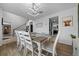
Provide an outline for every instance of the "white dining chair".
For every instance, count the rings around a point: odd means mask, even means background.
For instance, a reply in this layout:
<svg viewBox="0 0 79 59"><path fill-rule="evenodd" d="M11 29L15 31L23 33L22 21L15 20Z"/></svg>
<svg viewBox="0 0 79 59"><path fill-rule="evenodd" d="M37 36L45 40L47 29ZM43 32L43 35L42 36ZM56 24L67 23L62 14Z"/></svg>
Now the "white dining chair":
<svg viewBox="0 0 79 59"><path fill-rule="evenodd" d="M26 35L25 37L27 40L25 42L27 43L27 45L26 45L28 49L31 50L32 53L32 55L38 55L40 53L36 52L38 50L38 46L37 43L34 42L31 37L32 36L32 33L31 33L31 27L30 26L33 21L32 20L29 20L26 25L27 28L26 28L27 30L26 31L25 34ZM29 41L28 40L29 40ZM29 43L29 44L28 44Z"/></svg>
<svg viewBox="0 0 79 59"><path fill-rule="evenodd" d="M56 46L59 38L60 32L59 30L58 33L56 37L57 38L53 38L55 39L53 43L53 45L50 41L49 43L50 38L49 36L48 39L43 41L42 44L43 42L41 50L45 50L47 52L51 53L52 57L53 56L57 55L56 50ZM44 55L46 54L42 54L42 53L41 51L41 55ZM48 45L45 44L47 44L48 42Z"/></svg>
<svg viewBox="0 0 79 59"><path fill-rule="evenodd" d="M60 35L60 31L58 31L58 33L56 37L55 41L53 45L53 56L57 55L56 48L57 43Z"/></svg>
<svg viewBox="0 0 79 59"><path fill-rule="evenodd" d="M24 47L25 53L26 55L28 51L26 50L30 50L32 53L32 57L34 55L34 51L35 47L33 44L31 37L30 28L30 23L33 21L28 21L26 25L27 28L25 29L27 29L25 33L25 31L17 31L16 33L18 36L17 40L19 37L20 45L20 49L23 49Z"/></svg>
<svg viewBox="0 0 79 59"><path fill-rule="evenodd" d="M26 51L27 49L30 50L32 53L32 57L34 54L33 46L34 48L33 43L29 32L23 32L23 36L25 40Z"/></svg>
<svg viewBox="0 0 79 59"><path fill-rule="evenodd" d="M23 36L24 35L23 32L25 31L18 31L18 33L20 44L20 48L19 49L21 50L25 48L25 40Z"/></svg>

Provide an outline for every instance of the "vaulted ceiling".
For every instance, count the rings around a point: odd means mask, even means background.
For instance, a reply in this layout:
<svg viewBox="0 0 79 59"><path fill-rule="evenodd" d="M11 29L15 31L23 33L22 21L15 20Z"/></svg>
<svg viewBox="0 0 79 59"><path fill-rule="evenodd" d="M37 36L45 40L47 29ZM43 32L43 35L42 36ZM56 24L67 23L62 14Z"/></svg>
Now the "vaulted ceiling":
<svg viewBox="0 0 79 59"><path fill-rule="evenodd" d="M1 8L6 11L9 12L14 13L15 14L26 18L28 16L30 19L35 19L33 18L37 19L48 15L53 14L57 12L58 12L71 8L72 8L76 5L73 3L40 3L40 9L44 12L39 15L35 17L28 15L27 14L28 7L29 8L31 8L31 3L0 3L0 8Z"/></svg>

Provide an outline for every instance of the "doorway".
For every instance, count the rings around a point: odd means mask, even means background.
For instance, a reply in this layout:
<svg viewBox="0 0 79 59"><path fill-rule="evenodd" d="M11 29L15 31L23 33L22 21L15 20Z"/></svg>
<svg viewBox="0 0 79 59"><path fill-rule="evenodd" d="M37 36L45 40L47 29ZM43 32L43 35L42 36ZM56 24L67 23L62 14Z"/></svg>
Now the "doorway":
<svg viewBox="0 0 79 59"><path fill-rule="evenodd" d="M54 17L49 18L49 35L57 35L58 33L58 16Z"/></svg>
<svg viewBox="0 0 79 59"><path fill-rule="evenodd" d="M31 23L30 28L30 32L33 32L33 23Z"/></svg>

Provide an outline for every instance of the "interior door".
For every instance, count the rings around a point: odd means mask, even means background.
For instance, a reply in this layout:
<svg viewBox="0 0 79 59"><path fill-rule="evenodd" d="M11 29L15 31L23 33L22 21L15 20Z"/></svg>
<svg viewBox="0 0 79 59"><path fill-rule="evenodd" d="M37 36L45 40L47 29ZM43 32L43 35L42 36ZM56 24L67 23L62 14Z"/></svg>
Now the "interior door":
<svg viewBox="0 0 79 59"><path fill-rule="evenodd" d="M58 31L58 16L54 17L49 18L49 35L57 35Z"/></svg>
<svg viewBox="0 0 79 59"><path fill-rule="evenodd" d="M52 35L52 22L50 17L49 20L49 35Z"/></svg>
<svg viewBox="0 0 79 59"><path fill-rule="evenodd" d="M31 23L30 28L31 26L30 31L33 32L33 24L32 25Z"/></svg>

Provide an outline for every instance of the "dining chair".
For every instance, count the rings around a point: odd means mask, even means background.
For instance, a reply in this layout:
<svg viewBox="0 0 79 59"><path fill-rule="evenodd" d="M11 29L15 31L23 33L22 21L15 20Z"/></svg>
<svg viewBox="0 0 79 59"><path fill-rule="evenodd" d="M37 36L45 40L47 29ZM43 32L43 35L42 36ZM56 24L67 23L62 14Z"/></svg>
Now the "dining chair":
<svg viewBox="0 0 79 59"><path fill-rule="evenodd" d="M55 39L54 37L54 42L52 44L50 41L51 37L49 37L45 40L42 42L42 45L41 50L43 50L43 52L41 52L41 55L43 55L47 54L48 51L50 55L54 56L57 55L56 50L56 46L59 38L60 32L61 31L59 31L56 37ZM44 53L46 54L43 54ZM52 54L50 54L50 53L51 53Z"/></svg>
<svg viewBox="0 0 79 59"><path fill-rule="evenodd" d="M26 55L28 51L26 50L30 50L32 53L32 57L34 54L34 50L36 46L35 45L32 41L30 30L30 23L33 21L28 21L26 25L27 28L26 29L28 30L24 31L18 31L17 30L20 41L20 49L23 49L24 47L25 53Z"/></svg>
<svg viewBox="0 0 79 59"><path fill-rule="evenodd" d="M20 44L20 48L19 49L21 50L25 48L25 41L23 37L23 32L25 31L18 31L18 33Z"/></svg>
<svg viewBox="0 0 79 59"><path fill-rule="evenodd" d="M55 41L53 45L53 56L57 55L56 50L56 46L60 35L60 31L59 31L56 37Z"/></svg>
<svg viewBox="0 0 79 59"><path fill-rule="evenodd" d="M23 32L23 36L25 40L25 43L26 49L30 50L32 53L32 57L34 55L33 46L32 40L29 32Z"/></svg>

